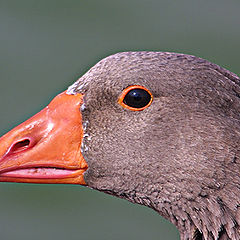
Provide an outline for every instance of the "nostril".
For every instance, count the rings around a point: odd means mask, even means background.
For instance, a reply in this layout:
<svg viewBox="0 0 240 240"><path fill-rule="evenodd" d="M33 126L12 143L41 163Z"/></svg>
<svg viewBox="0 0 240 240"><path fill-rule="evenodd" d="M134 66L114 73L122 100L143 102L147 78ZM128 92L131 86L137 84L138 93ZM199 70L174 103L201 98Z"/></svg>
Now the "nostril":
<svg viewBox="0 0 240 240"><path fill-rule="evenodd" d="M22 140L13 144L9 152L10 153L16 153L26 150L30 145L30 141L29 139L26 139Z"/></svg>

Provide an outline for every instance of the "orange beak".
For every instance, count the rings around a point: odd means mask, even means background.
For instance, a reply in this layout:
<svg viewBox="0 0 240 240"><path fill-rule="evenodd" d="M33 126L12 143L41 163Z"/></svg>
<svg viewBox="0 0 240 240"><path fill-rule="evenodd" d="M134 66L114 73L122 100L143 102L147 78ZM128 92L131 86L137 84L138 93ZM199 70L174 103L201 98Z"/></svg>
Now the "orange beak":
<svg viewBox="0 0 240 240"><path fill-rule="evenodd" d="M18 126L0 138L0 182L15 182L38 183L61 183L80 184L85 185L83 174L86 170L88 166L81 153L81 145L83 137L82 119L80 111L80 107L83 102L83 94L68 95L64 92L54 98L48 106L31 118Z"/></svg>

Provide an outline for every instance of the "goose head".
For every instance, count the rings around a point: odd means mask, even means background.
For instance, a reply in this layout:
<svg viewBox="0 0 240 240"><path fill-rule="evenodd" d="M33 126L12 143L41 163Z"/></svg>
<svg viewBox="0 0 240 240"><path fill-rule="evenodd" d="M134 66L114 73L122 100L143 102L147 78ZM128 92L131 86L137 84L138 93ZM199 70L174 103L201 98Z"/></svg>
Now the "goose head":
<svg viewBox="0 0 240 240"><path fill-rule="evenodd" d="M80 184L140 204L150 207L177 226L182 240L193 239L217 240L224 239L239 239L240 173L240 79L232 73L203 59L188 55L163 52L124 52L107 57L99 62L64 92L55 97L47 107L31 118L0 138L0 181L40 183L61 183Z"/></svg>

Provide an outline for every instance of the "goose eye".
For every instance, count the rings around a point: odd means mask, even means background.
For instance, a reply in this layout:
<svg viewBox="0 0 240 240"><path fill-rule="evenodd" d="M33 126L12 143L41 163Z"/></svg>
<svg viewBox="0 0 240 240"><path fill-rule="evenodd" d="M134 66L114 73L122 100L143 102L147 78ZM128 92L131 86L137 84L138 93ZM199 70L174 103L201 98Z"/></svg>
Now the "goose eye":
<svg viewBox="0 0 240 240"><path fill-rule="evenodd" d="M149 106L151 104L153 97L150 91L149 90L142 86L130 86L123 91L119 98L119 99L118 103L125 108L127 108L134 111L139 111L143 110Z"/></svg>

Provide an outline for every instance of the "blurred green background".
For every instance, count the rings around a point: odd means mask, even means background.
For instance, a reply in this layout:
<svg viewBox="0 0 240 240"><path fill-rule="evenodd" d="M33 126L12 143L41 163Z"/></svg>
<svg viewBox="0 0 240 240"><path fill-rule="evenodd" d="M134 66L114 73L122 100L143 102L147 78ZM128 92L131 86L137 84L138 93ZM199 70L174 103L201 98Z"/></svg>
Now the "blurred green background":
<svg viewBox="0 0 240 240"><path fill-rule="evenodd" d="M0 92L0 136L40 110L58 93L63 91L73 82L99 60L108 55L121 51L138 50L171 51L191 54L208 59L240 75L239 59L240 35L240 0L182 0L178 1L160 0L100 0L40 0L0 0L0 79L1 83ZM166 240L180 239L175 227L150 209L79 186L61 185L36 185L0 183L0 238L6 240L38 240L46 239L71 240L84 239L95 240L146 239L157 240L162 239Z"/></svg>

